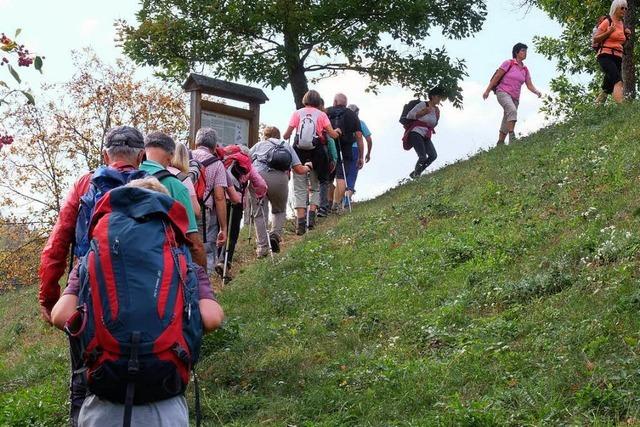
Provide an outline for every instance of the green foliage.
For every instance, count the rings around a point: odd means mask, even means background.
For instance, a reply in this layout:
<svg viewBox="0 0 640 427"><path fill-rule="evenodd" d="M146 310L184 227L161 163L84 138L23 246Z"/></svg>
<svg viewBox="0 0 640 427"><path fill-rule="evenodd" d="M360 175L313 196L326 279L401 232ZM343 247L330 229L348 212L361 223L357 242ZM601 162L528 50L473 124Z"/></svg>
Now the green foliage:
<svg viewBox="0 0 640 427"><path fill-rule="evenodd" d="M341 0L262 0L256 1L162 0L143 2L135 26L120 21L119 30L125 52L139 63L160 67L164 76L183 78L188 71L208 65L214 75L233 80L241 78L249 82L284 88L291 83L295 101L298 105L307 87L307 79L311 76L312 81L344 71L354 71L371 78L370 89L375 91L380 85L396 83L423 94L438 83L448 90L455 104L460 106L461 92L457 82L466 75L464 63L449 57L444 48L430 48L426 41L432 32L437 31L449 38L460 39L479 31L484 20L486 8L484 1L459 0L444 2L429 0L376 1L366 3Z"/></svg>
<svg viewBox="0 0 640 427"><path fill-rule="evenodd" d="M558 75L552 79L550 84L553 95L545 99L543 110L549 117L572 117L579 114L588 106L594 103L596 96L600 90L602 74L596 60L596 55L592 48L591 36L598 17L609 14L610 2L569 0L528 0L524 2L538 7L563 26L562 32L559 38L544 36L534 36L534 43L537 50L549 60L556 60ZM631 28L635 28L637 18L633 17L624 23ZM639 52L639 47L635 45L635 52Z"/></svg>

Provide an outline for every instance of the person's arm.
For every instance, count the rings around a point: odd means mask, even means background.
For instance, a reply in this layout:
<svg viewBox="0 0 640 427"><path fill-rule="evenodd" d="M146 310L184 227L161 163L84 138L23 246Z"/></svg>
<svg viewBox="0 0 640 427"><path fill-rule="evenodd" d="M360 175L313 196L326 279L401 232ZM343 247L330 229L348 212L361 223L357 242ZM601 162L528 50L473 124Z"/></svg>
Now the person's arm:
<svg viewBox="0 0 640 427"><path fill-rule="evenodd" d="M224 319L224 313L221 307L217 301L208 276L204 270L197 265L194 266L196 276L198 280L199 302L199 309L203 325L204 331L207 332L214 330L220 327Z"/></svg>
<svg viewBox="0 0 640 427"><path fill-rule="evenodd" d="M312 166L311 162L309 162L304 165L300 164L293 166L293 171L297 174L303 175L311 171L312 170Z"/></svg>
<svg viewBox="0 0 640 427"><path fill-rule="evenodd" d="M227 211L225 193L225 187L217 186L214 189L214 201L217 219L218 219L219 231L217 238L216 243L218 247L222 247L226 241L227 237Z"/></svg>
<svg viewBox="0 0 640 427"><path fill-rule="evenodd" d="M73 294L66 294L61 296L51 310L51 321L54 326L59 329L64 331L64 327L68 320L77 310L78 296Z"/></svg>
<svg viewBox="0 0 640 427"><path fill-rule="evenodd" d="M495 86L499 84L500 81L506 73L506 71L502 68L498 68L494 76L490 81L488 86L483 94L483 99L487 99L491 91Z"/></svg>
<svg viewBox="0 0 640 427"><path fill-rule="evenodd" d="M92 174L87 174L76 182L66 198L60 211L55 225L41 255L39 271L40 284L39 289L39 300L42 317L47 323L51 324L51 310L60 296L59 280L65 273L68 263L69 249L74 239L77 216L81 196L87 191Z"/></svg>
<svg viewBox="0 0 640 427"><path fill-rule="evenodd" d="M234 204L238 204L242 202L242 197L240 193L236 189L233 185L229 185L231 186L226 187L226 192L229 198L230 202Z"/></svg>
<svg viewBox="0 0 640 427"><path fill-rule="evenodd" d="M292 133L295 128L292 126L288 126L288 127L284 134L283 133L283 138L284 140L288 140L291 136Z"/></svg>
<svg viewBox="0 0 640 427"><path fill-rule="evenodd" d="M196 218L200 218L201 216L201 210L200 205L197 199L197 195L196 197L195 195L190 197L191 199L192 207Z"/></svg>
<svg viewBox="0 0 640 427"><path fill-rule="evenodd" d="M268 186L265 180L255 168L251 167L250 171L249 169L248 179L255 193L257 198L262 198L266 196L268 190Z"/></svg>
<svg viewBox="0 0 640 427"><path fill-rule="evenodd" d="M598 32L596 34L593 39L594 43L599 44L604 42L615 30L615 25L611 24L611 25L608 24L608 20L605 19L598 28Z"/></svg>
<svg viewBox="0 0 640 427"><path fill-rule="evenodd" d="M188 240L187 245L189 248L193 261L197 264L201 266L205 269L207 268L206 251L204 247L200 233L196 232L188 232L186 236Z"/></svg>
<svg viewBox="0 0 640 427"><path fill-rule="evenodd" d="M372 138L370 135L365 138L367 142L367 153L365 158L365 162L368 163L370 161L372 148Z"/></svg>
<svg viewBox="0 0 640 427"><path fill-rule="evenodd" d="M69 275L67 286L64 291L62 296L58 300L51 310L51 323L59 329L63 330L67 321L77 310L77 304L80 287L79 268L80 263L77 263L72 270Z"/></svg>
<svg viewBox="0 0 640 427"><path fill-rule="evenodd" d="M537 95L539 98L543 95L541 93L533 84L530 77L528 76L525 83L526 83L527 88L533 93Z"/></svg>
<svg viewBox="0 0 640 427"><path fill-rule="evenodd" d="M362 132L357 130L356 134L356 138L358 147L359 154L358 152L357 168L360 169L363 167L364 163L364 145L363 141Z"/></svg>

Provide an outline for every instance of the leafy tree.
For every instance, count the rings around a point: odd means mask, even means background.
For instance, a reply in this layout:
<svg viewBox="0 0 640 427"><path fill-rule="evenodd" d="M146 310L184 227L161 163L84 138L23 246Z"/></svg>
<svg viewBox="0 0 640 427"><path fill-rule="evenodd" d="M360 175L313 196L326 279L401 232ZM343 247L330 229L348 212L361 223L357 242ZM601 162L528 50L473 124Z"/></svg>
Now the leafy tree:
<svg viewBox="0 0 640 427"><path fill-rule="evenodd" d="M559 75L551 81L551 89L555 95L546 99L544 109L548 115L555 116L559 114L571 115L586 105L593 104L601 83L601 72L596 60L596 56L591 47L591 37L597 18L609 14L610 2L569 0L526 0L527 4L539 7L563 26L561 37L537 36L534 40L537 50L550 59L556 59ZM638 18L636 0L627 0L628 8L625 18L625 24L631 31L631 36L625 46L625 54L622 67L624 84L624 94L627 99L634 99L637 91L637 73L634 61L636 55L635 32ZM576 82L574 76L588 77L588 83Z"/></svg>
<svg viewBox="0 0 640 427"><path fill-rule="evenodd" d="M135 78L135 67L131 62L119 61L114 65L105 64L90 50L75 54L73 60L76 65L76 73L70 81L59 85L45 85L44 90L52 97L50 102L24 107L14 102L3 120L16 132L16 141L0 154L0 210L8 221L45 229L50 226L60 210L63 199L72 181L82 173L95 168L101 163L101 152L104 136L110 127L120 125L132 125L144 132L155 130L166 132L179 139L185 139L187 132L187 119L184 95L180 89Z"/></svg>
<svg viewBox="0 0 640 427"><path fill-rule="evenodd" d="M21 28L15 31L14 39L9 38L5 33L0 33L0 67L6 68L9 73L18 84L22 83L20 76L15 66L20 67L29 67L33 65L35 69L42 73L43 61L43 57L35 55L31 52L23 45L18 43L17 39L21 32ZM34 104L35 101L31 93L25 90L13 88L5 81L0 78L0 106L9 104L9 98L15 94L20 93L26 97L28 104ZM10 135L0 133L0 150L3 145L8 145L12 143L14 138Z"/></svg>
<svg viewBox="0 0 640 427"><path fill-rule="evenodd" d="M134 27L121 20L118 24L120 37L125 51L135 62L160 67L162 76L183 79L188 71L208 66L215 75L232 80L242 78L249 82L284 88L290 84L295 102L299 107L310 82L345 71L353 71L370 78L370 90L374 91L381 85L397 83L423 95L432 86L439 84L448 89L455 104L461 106L461 91L457 83L466 73L463 61L451 59L444 48L429 48L427 40L434 31L441 32L446 38L461 39L480 30L486 14L485 2L474 0L372 0L367 2L345 0L144 0L137 16L138 23Z"/></svg>

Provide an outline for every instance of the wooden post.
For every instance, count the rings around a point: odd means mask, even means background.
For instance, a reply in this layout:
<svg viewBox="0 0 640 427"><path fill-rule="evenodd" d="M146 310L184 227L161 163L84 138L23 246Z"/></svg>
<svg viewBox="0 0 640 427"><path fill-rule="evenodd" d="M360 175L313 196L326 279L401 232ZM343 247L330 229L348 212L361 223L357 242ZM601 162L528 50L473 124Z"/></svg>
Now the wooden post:
<svg viewBox="0 0 640 427"><path fill-rule="evenodd" d="M202 110L201 105L201 91L191 91L191 103L190 107L191 115L190 120L189 143L189 147L193 150L195 147L195 138L197 131L201 126L201 114Z"/></svg>
<svg viewBox="0 0 640 427"><path fill-rule="evenodd" d="M260 104L251 102L249 110L253 113L250 123L248 146L250 148L258 142L260 137L259 133L260 113Z"/></svg>

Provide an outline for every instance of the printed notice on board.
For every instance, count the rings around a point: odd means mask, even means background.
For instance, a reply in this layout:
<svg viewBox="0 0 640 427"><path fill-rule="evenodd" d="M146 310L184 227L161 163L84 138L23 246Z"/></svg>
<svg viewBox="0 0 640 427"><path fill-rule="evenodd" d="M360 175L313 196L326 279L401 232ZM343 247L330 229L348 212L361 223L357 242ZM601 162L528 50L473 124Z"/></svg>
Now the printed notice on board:
<svg viewBox="0 0 640 427"><path fill-rule="evenodd" d="M207 111L203 111L201 117L201 127L210 127L216 130L221 140L220 145L227 146L225 145L237 144L248 145L249 125L249 120Z"/></svg>

